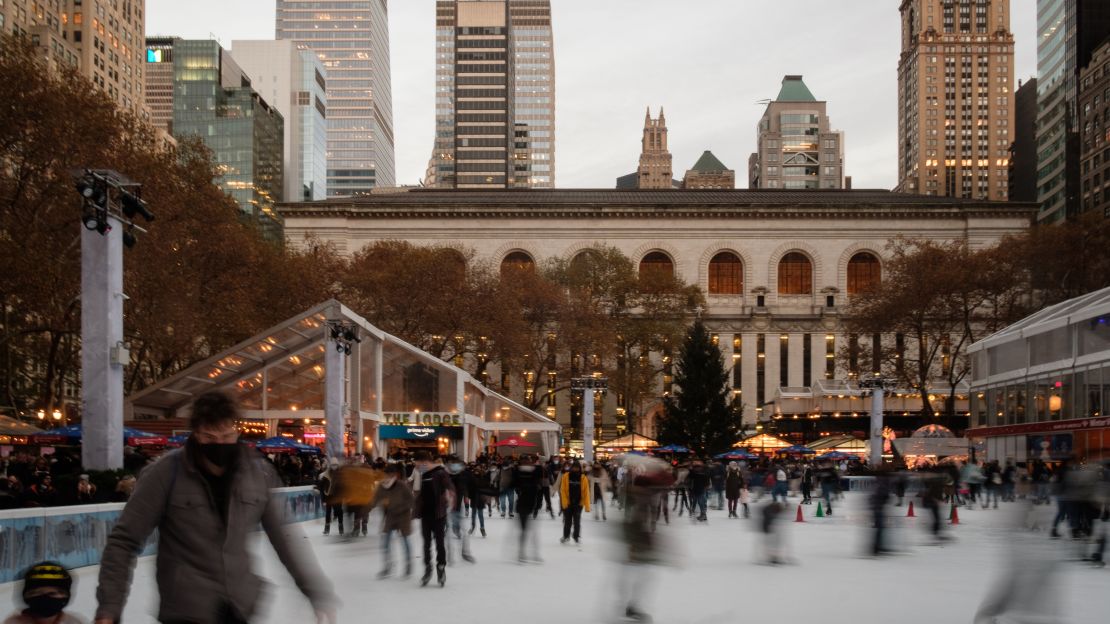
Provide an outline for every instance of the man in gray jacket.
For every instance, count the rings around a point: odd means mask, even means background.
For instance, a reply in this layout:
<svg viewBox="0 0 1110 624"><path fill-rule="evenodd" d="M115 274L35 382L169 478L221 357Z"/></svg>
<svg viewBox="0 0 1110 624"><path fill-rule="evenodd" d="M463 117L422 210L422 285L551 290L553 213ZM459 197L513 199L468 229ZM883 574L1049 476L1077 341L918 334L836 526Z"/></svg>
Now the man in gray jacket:
<svg viewBox="0 0 1110 624"><path fill-rule="evenodd" d="M302 538L298 529L282 523L282 510L270 490L281 485L277 474L256 451L238 443L237 406L225 395L214 391L196 398L189 423L193 432L184 448L169 452L145 469L108 540L101 560L95 624L119 623L129 589L137 555L154 529L159 529L156 577L160 595L159 622L197 624L245 624L251 620L263 589L263 580L253 574L247 544L250 535L260 525L292 578L311 602L319 622L334 622L336 601L332 589L311 552L300 545Z"/></svg>

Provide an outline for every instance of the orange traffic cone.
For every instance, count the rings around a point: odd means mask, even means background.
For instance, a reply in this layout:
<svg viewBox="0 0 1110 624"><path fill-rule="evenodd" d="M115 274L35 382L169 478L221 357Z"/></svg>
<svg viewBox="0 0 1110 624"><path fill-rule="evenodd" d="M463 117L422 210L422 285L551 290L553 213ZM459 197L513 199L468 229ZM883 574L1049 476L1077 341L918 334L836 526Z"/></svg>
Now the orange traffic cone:
<svg viewBox="0 0 1110 624"><path fill-rule="evenodd" d="M799 504L797 510L795 522L798 523L804 523L805 521L804 519L801 505Z"/></svg>
<svg viewBox="0 0 1110 624"><path fill-rule="evenodd" d="M961 522L959 522L958 510L957 505L953 504L951 509L950 520L950 524L957 525Z"/></svg>
<svg viewBox="0 0 1110 624"><path fill-rule="evenodd" d="M914 505L913 501L910 501L908 509L908 512L906 517L915 517Z"/></svg>

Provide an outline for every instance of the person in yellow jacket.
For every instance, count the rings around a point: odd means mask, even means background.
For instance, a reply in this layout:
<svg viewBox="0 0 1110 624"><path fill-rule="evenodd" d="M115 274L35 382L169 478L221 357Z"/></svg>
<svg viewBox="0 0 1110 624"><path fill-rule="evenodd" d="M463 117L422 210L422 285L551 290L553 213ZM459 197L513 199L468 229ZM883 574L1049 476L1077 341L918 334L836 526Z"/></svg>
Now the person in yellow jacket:
<svg viewBox="0 0 1110 624"><path fill-rule="evenodd" d="M571 466L569 471L562 474L559 483L560 500L563 512L563 536L560 543L566 543L572 536L576 544L580 542L581 522L582 511L590 512L590 503L591 487L589 479L583 472L580 463L574 462Z"/></svg>

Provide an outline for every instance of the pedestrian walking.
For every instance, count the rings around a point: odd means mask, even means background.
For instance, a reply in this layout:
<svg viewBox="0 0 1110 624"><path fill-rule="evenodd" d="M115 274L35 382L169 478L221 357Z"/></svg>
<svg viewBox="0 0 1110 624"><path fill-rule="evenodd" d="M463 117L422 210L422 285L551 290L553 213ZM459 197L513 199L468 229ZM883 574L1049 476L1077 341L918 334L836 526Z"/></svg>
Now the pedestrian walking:
<svg viewBox="0 0 1110 624"><path fill-rule="evenodd" d="M522 563L531 562L542 562L539 552L538 538L530 528L530 520L536 505L538 505L542 474L537 468L534 458L530 455L525 455L521 459L519 464L512 474L512 481L516 491L517 513L520 523L520 535L518 561ZM532 553L528 555L527 546L528 542L532 542Z"/></svg>
<svg viewBox="0 0 1110 624"><path fill-rule="evenodd" d="M728 502L728 518L738 518L737 511L737 507L744 484L744 480L739 465L735 462L731 462L727 469L725 479L725 491Z"/></svg>
<svg viewBox="0 0 1110 624"><path fill-rule="evenodd" d="M473 534L476 528L480 528L481 537L486 537L485 521L485 512L490 499L496 496L498 492L489 486L489 476L484 470L483 464L475 464L472 469L474 488L470 504L471 514L471 521L469 534Z"/></svg>
<svg viewBox="0 0 1110 624"><path fill-rule="evenodd" d="M551 487L557 482L560 477L560 473L551 473L552 464L550 463L537 463L537 469L541 472L539 496L540 500L533 511L533 519L537 519L539 513L543 508L543 504L546 504L546 510L552 519L555 517L551 501Z"/></svg>
<svg viewBox="0 0 1110 624"><path fill-rule="evenodd" d="M514 515L516 493L512 480L515 470L511 461L506 461L500 466L499 475L499 504L501 517L504 518L507 512L509 519L513 519Z"/></svg>
<svg viewBox="0 0 1110 624"><path fill-rule="evenodd" d="M667 559L662 535L656 531L653 521L658 493L673 486L675 482L671 470L660 461L648 458L638 459L627 484L625 495L626 506L621 525L621 534L624 544L621 571L617 579L618 609L626 620L632 622L652 622L651 617L645 612L652 567L665 564Z"/></svg>
<svg viewBox="0 0 1110 624"><path fill-rule="evenodd" d="M707 498L710 485L710 476L704 463L699 459L695 459L690 469L688 477L688 487L691 498L690 515L692 521L707 522ZM694 514L697 509L701 511L695 519Z"/></svg>
<svg viewBox="0 0 1110 624"><path fill-rule="evenodd" d="M675 509L678 509L680 518L685 512L690 511L690 502L688 498L688 489L689 467L684 464L680 464L674 470L674 475Z"/></svg>
<svg viewBox="0 0 1110 624"><path fill-rule="evenodd" d="M786 470L781 463L772 467L772 471L774 475L774 483L772 493L772 500L775 501L781 496L784 505L787 501L789 491L788 478Z"/></svg>
<svg viewBox="0 0 1110 624"><path fill-rule="evenodd" d="M324 506L324 514L325 524L323 534L330 535L331 523L334 516L338 524L338 532L339 536L344 536L343 517L343 511L339 470L340 466L337 458L331 457L328 461L328 468L319 475L316 486L321 495Z"/></svg>
<svg viewBox="0 0 1110 624"><path fill-rule="evenodd" d="M831 462L826 460L819 467L815 476L816 476L820 485L823 499L825 503L827 515L832 515L833 511L832 502L839 478L836 469Z"/></svg>
<svg viewBox="0 0 1110 624"><path fill-rule="evenodd" d="M464 533L462 526L465 517L464 504L469 504L475 497L475 484L471 473L465 469L465 464L457 456L451 455L447 460L447 470L450 475L455 494L449 517L451 535L460 543L460 555L463 560L469 563L476 562L469 549L469 533Z"/></svg>
<svg viewBox="0 0 1110 624"><path fill-rule="evenodd" d="M715 510L724 510L724 500L726 468L721 462L713 461L708 468L711 482L711 486L716 498Z"/></svg>
<svg viewBox="0 0 1110 624"><path fill-rule="evenodd" d="M812 467L808 462L801 468L801 479L800 483L802 496L803 498L801 502L803 504L812 504L812 498L811 496L813 487L813 471Z"/></svg>
<svg viewBox="0 0 1110 624"><path fill-rule="evenodd" d="M879 469L875 475L875 484L869 498L870 509L872 514L873 536L871 554L876 557L892 553L886 546L885 539L886 508L891 494L891 477L888 471Z"/></svg>
<svg viewBox="0 0 1110 624"><path fill-rule="evenodd" d="M773 499L771 503L764 506L762 510L761 527L763 536L762 541L764 562L770 565L777 565L785 563L785 542L782 530L779 526L781 517L786 508L785 503L780 503Z"/></svg>
<svg viewBox="0 0 1110 624"><path fill-rule="evenodd" d="M448 511L453 504L454 494L451 478L441 464L433 462L432 457L427 451L417 451L415 458L416 470L414 483L418 484L417 498L415 508L415 516L421 520L424 567L424 573L421 579L421 585L425 586L430 582L432 574L432 545L434 540L437 581L441 587L446 583L446 554L445 537Z"/></svg>
<svg viewBox="0 0 1110 624"><path fill-rule="evenodd" d="M383 567L378 578L386 578L392 574L393 562L391 552L392 537L395 532L403 547L404 565L404 578L410 577L412 569L412 557L409 537L411 532L414 498L413 492L403 474L403 469L399 463L389 463L384 470L384 479L379 483L369 508L380 507L382 511L381 537L383 554Z"/></svg>
<svg viewBox="0 0 1110 624"><path fill-rule="evenodd" d="M155 529L159 534L156 562L159 599L158 619L165 623L200 622L226 624L245 624L254 615L262 592L263 580L254 575L249 545L259 525L300 590L311 602L318 622L334 622L336 600L331 587L296 526L283 524L282 506L271 492L282 484L276 472L257 451L240 444L237 423L241 415L235 403L223 393L211 392L198 396L193 403L189 422L192 433L184 447L164 453L154 464L147 466L108 538L101 559L95 624L111 624L120 622L138 554Z"/></svg>
<svg viewBox="0 0 1110 624"><path fill-rule="evenodd" d="M608 474L604 467L599 463L595 463L592 468L591 472L593 511L594 519L598 521L598 515L600 510L601 521L606 521L605 492L611 485Z"/></svg>
<svg viewBox="0 0 1110 624"><path fill-rule="evenodd" d="M581 518L583 509L588 513L590 509L590 503L591 487L589 477L583 474L581 466L578 462L573 462L568 472L561 475L559 482L559 488L561 504L563 513L563 535L560 543L566 543L572 536L576 544L580 543L581 525Z"/></svg>

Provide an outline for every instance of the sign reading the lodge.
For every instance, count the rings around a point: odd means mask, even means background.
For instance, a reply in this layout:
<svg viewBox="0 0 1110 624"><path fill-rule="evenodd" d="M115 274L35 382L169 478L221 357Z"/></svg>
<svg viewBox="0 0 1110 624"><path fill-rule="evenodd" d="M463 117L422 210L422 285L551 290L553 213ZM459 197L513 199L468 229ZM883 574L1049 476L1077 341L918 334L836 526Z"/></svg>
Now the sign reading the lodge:
<svg viewBox="0 0 1110 624"><path fill-rule="evenodd" d="M384 424L389 425L414 425L434 427L462 427L462 416L456 413L444 412L384 412Z"/></svg>
<svg viewBox="0 0 1110 624"><path fill-rule="evenodd" d="M456 413L442 412L384 412L384 425L379 426L379 438L384 439L423 440L433 441L440 438L459 440L463 439L462 416Z"/></svg>
<svg viewBox="0 0 1110 624"><path fill-rule="evenodd" d="M463 439L463 429L459 427L425 426L381 425L378 430L380 439L409 440L421 440L434 441L440 438L459 440Z"/></svg>

